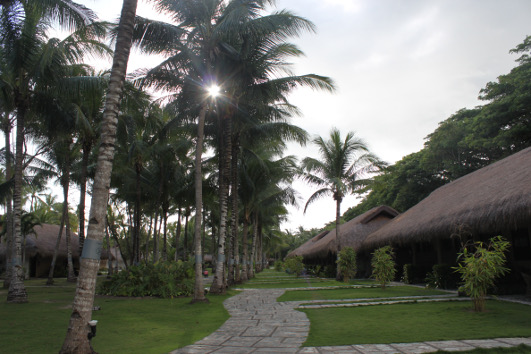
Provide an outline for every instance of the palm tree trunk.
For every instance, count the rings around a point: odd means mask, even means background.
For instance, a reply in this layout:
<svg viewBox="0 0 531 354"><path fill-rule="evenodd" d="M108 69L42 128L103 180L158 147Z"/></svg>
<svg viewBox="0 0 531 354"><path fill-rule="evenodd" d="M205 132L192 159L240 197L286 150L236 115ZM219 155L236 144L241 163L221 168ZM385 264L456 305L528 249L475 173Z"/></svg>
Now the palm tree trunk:
<svg viewBox="0 0 531 354"><path fill-rule="evenodd" d="M185 210L185 218L184 233L183 237L184 237L183 243L184 253L184 261L187 261L188 259L188 250L189 252L188 245L188 237L189 221L190 211L188 207Z"/></svg>
<svg viewBox="0 0 531 354"><path fill-rule="evenodd" d="M220 224L218 242L217 248L218 252L218 259L216 265L216 270L214 279L211 287L210 292L214 294L224 294L226 291L224 266L225 264L225 250L226 226L228 207L228 197L230 177L231 155L231 130L232 121L229 115L222 120L222 140L220 146L220 157L221 161L220 166L220 175L219 190L220 196L219 200L220 206Z"/></svg>
<svg viewBox="0 0 531 354"><path fill-rule="evenodd" d="M111 251L111 244L110 240L108 222L105 228L105 239L107 243L108 257L107 263L108 269L107 279L108 278L112 278L110 277L114 274L113 270L113 266L111 256L112 256Z"/></svg>
<svg viewBox="0 0 531 354"><path fill-rule="evenodd" d="M71 141L68 141L67 144L68 148L65 163L65 169L62 176L63 194L64 201L63 204L63 211L65 227L66 234L65 236L67 252L67 266L68 264L67 281L70 282L75 282L76 280L73 265L71 245L69 216L68 214L69 206L68 202L68 198L70 179L70 149Z"/></svg>
<svg viewBox="0 0 531 354"><path fill-rule="evenodd" d="M65 221L65 228L66 234L65 236L67 252L67 262L68 266L67 281L70 282L75 282L76 280L73 264L71 245L71 241L70 226L68 212L68 203L66 200L65 205L66 212Z"/></svg>
<svg viewBox="0 0 531 354"><path fill-rule="evenodd" d="M249 279L254 278L255 274L255 270L254 265L255 267L256 250L257 246L258 230L258 217L255 213L253 225L253 238L252 243L250 260L249 273Z"/></svg>
<svg viewBox="0 0 531 354"><path fill-rule="evenodd" d="M193 298L192 303L199 302L205 302L206 300L203 287L202 262L201 228L202 222L202 211L203 207L202 198L202 158L204 134L205 117L207 108L206 104L204 104L201 109L198 119L198 132L195 156L195 173L194 177L195 181L195 210L196 208L194 231L195 263L195 281Z"/></svg>
<svg viewBox="0 0 531 354"><path fill-rule="evenodd" d="M18 303L24 303L28 302L27 293L24 284L24 271L22 261L22 244L21 223L22 201L22 191L24 155L24 141L25 119L26 107L21 103L18 108L16 138L16 149L14 175L13 209L13 222L14 226L13 239L13 267L12 276L7 297L7 302Z"/></svg>
<svg viewBox="0 0 531 354"><path fill-rule="evenodd" d="M228 281L229 285L239 281L240 276L239 274L239 266L238 261L239 255L238 232L238 223L239 219L238 216L239 212L238 207L238 202L239 198L238 193L238 159L239 151L238 136L236 133L232 140L231 178L231 194L232 196L231 201L232 217L231 224L232 228L231 237L231 243L232 247L229 258L229 272Z"/></svg>
<svg viewBox="0 0 531 354"><path fill-rule="evenodd" d="M89 158L91 149L91 144L85 141L83 144L83 151L81 171L80 180L80 196L78 209L79 227L79 231L78 235L79 241L79 254L83 253L82 252L85 236L85 214L86 194L86 190Z"/></svg>
<svg viewBox="0 0 531 354"><path fill-rule="evenodd" d="M158 212L155 213L154 222L150 223L151 232L148 234L152 234L153 238L153 263L156 263L159 259L159 245L157 233L158 216ZM148 253L148 246L146 246L146 256ZM147 243L146 241L146 245L150 244L149 243L149 238Z"/></svg>
<svg viewBox="0 0 531 354"><path fill-rule="evenodd" d="M114 153L114 148L117 123L117 116L127 68L127 64L132 41L132 36L137 5L137 0L124 0L117 37L116 45L103 118L101 133L101 140L94 182L87 237L80 262L81 266L72 312L69 323L66 337L62 347L60 353L74 353L81 354L94 352L88 338L90 327L88 323L91 319L97 274L99 267L109 192Z"/></svg>
<svg viewBox="0 0 531 354"><path fill-rule="evenodd" d="M162 257L163 261L167 261L168 258L167 253L167 226L168 212L166 208L164 212L163 210L162 220L160 221L163 222L163 238Z"/></svg>
<svg viewBox="0 0 531 354"><path fill-rule="evenodd" d="M6 274L3 285L4 288L9 288L12 276L13 268L13 244L14 246L13 237L13 220L12 197L11 189L9 189L6 199L6 237L7 241L6 250ZM8 115L6 112L3 124L3 129L5 136L5 161L6 181L9 181L13 176L13 171L11 159L11 143L10 138L12 125Z"/></svg>
<svg viewBox="0 0 531 354"><path fill-rule="evenodd" d="M245 282L249 279L248 276L248 270L249 272L248 263L248 222L247 209L248 208L244 207L244 215L242 235L242 263L240 279L241 282Z"/></svg>
<svg viewBox="0 0 531 354"><path fill-rule="evenodd" d="M47 287L54 284L53 276L54 278L54 271L59 250L61 237L63 232L65 217L65 215L64 210L61 219L59 233L57 237L51 264L49 272L48 279L46 283Z"/></svg>
<svg viewBox="0 0 531 354"><path fill-rule="evenodd" d="M137 265L140 261L140 240L141 218L141 188L140 177L142 167L138 164L135 164L136 175L135 186L136 191L135 195L134 214L134 223L133 246L133 264Z"/></svg>
<svg viewBox="0 0 531 354"><path fill-rule="evenodd" d="M176 230L175 241L175 253L174 260L177 261L178 259L178 254L179 240L181 232L182 225L181 222L181 209L179 206L178 211L178 221Z"/></svg>
<svg viewBox="0 0 531 354"><path fill-rule="evenodd" d="M122 248L119 240L117 231L115 230L113 226L109 225L108 220L106 217L106 223L115 241L119 251L120 255L121 256L124 263L126 269L128 269L128 266L127 259L124 255L122 251Z"/></svg>
<svg viewBox="0 0 531 354"><path fill-rule="evenodd" d="M336 226L335 224L336 232L336 242L337 246L336 255L336 278L337 282L342 280L341 271L339 266L337 262L339 261L341 248L342 247L341 243L340 226L340 210L341 198L337 198L336 201Z"/></svg>

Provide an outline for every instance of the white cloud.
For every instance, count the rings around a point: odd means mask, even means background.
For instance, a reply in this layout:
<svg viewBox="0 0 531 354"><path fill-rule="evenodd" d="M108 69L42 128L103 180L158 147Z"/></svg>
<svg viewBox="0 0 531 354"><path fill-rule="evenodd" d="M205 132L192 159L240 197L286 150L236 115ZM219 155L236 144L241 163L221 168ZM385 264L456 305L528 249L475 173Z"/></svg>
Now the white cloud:
<svg viewBox="0 0 531 354"><path fill-rule="evenodd" d="M455 0L409 1L380 0L278 0L278 9L287 9L314 22L317 27L317 34L306 34L294 41L308 56L298 60L295 69L298 74L313 73L332 77L340 88L336 94L299 90L291 95L292 101L302 110L304 117L296 119L292 122L306 129L311 133L326 136L333 125L344 131L354 131L368 142L372 150L385 160L392 163L422 148L425 136L433 131L439 123L463 107L471 108L481 103L477 99L478 92L486 83L507 72L516 65L508 52L531 33L528 15L531 11L531 0L495 0L469 1ZM302 210L292 210L290 221L283 226L292 229L298 226L319 227L332 220L335 212L333 202L323 201L310 206L306 215L302 215ZM121 2L105 0L83 0L87 6L93 8L105 19L118 18ZM318 157L317 150L310 146L303 149L290 146L289 154ZM297 185L304 203L312 192L312 188L298 183ZM138 13L144 16L151 16L153 12L144 3ZM357 201L351 197L342 204L343 211L354 205ZM133 59L131 69L141 61Z"/></svg>
<svg viewBox="0 0 531 354"><path fill-rule="evenodd" d="M358 0L324 0L324 3L329 5L338 6L342 7L342 11L343 10L350 13L357 13L361 11L363 7L363 2Z"/></svg>

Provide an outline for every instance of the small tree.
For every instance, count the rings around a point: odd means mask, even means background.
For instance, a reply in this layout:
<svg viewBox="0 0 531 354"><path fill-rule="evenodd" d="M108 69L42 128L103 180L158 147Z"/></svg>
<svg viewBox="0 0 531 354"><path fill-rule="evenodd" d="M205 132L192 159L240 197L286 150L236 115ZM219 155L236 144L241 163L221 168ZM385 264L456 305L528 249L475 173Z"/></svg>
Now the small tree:
<svg viewBox="0 0 531 354"><path fill-rule="evenodd" d="M284 263L284 267L288 273L293 274L291 273L296 273L297 277L301 275L304 268L303 260L303 256L293 256L295 257L290 257L286 259Z"/></svg>
<svg viewBox="0 0 531 354"><path fill-rule="evenodd" d="M350 278L353 278L356 274L357 270L356 257L356 253L353 248L349 247L344 247L340 252L338 258L336 262L341 274L343 275L343 282L349 282Z"/></svg>
<svg viewBox="0 0 531 354"><path fill-rule="evenodd" d="M394 279L396 271L394 257L394 252L390 246L386 246L380 248L376 250L372 253L373 257L372 256L371 264L373 271L372 275L381 285L382 289L385 289L387 283Z"/></svg>
<svg viewBox="0 0 531 354"><path fill-rule="evenodd" d="M463 247L463 252L458 255L459 264L455 269L460 274L464 284L462 287L466 294L471 297L474 305L474 311L482 313L485 309L485 299L488 289L494 285L495 279L507 273L510 270L505 266L506 258L505 253L511 244L501 236L497 236L490 239L487 246L482 242L477 242L471 247ZM473 252L469 248L476 249Z"/></svg>

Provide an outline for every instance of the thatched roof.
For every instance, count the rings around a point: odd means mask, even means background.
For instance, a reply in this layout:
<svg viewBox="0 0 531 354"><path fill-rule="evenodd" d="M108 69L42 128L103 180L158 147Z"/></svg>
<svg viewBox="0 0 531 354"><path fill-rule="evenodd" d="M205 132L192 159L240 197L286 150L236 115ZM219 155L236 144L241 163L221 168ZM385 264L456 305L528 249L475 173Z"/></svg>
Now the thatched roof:
<svg viewBox="0 0 531 354"><path fill-rule="evenodd" d="M42 257L52 257L55 249L55 246L60 227L58 225L44 224L39 226L35 226L34 230L36 235L31 234L26 236L26 242L25 249L27 257L33 257L38 254ZM78 237L76 233L71 232L71 243L72 257L77 258L79 257L78 245L79 245ZM63 229L58 256L63 257L67 257L66 240L66 231ZM0 245L0 255L4 256L5 254L6 245L3 241Z"/></svg>
<svg viewBox="0 0 531 354"><path fill-rule="evenodd" d="M341 225L340 226L340 234L342 247L348 246L358 250L367 236L389 222L393 218L398 215L397 211L387 206L380 206L372 209ZM288 254L288 257L300 255L307 259L324 258L331 254L336 254L337 250L336 237L336 229L329 231L325 231L312 238L298 248Z"/></svg>
<svg viewBox="0 0 531 354"><path fill-rule="evenodd" d="M505 230L527 227L531 221L531 148L527 148L506 158L458 179L433 191L429 196L389 223L369 236L364 242L363 247L375 247L393 242L402 243L448 237L455 232L458 225L464 225L472 234L486 234L501 233Z"/></svg>

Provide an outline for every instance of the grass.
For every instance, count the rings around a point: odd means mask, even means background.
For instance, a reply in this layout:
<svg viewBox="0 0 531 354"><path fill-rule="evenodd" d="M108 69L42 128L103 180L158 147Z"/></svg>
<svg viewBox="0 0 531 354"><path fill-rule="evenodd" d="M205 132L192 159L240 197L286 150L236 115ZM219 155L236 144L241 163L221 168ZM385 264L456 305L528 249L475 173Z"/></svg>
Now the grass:
<svg viewBox="0 0 531 354"><path fill-rule="evenodd" d="M304 346L328 346L358 344L383 344L387 343L494 338L503 337L526 337L531 336L531 306L497 301L487 301L487 312L481 313L475 313L471 311L471 303L467 302L420 303L412 304L379 305L366 307L344 308L312 309L300 310L306 313L311 322L310 333Z"/></svg>
<svg viewBox="0 0 531 354"><path fill-rule="evenodd" d="M97 335L92 341L94 349L99 352L116 353L164 353L196 342L219 328L230 317L221 303L236 292L230 292L224 296L207 296L211 303L190 305L190 298L159 299L155 298L120 298L96 297L94 306L100 306L102 310L93 312L93 319L98 320ZM65 337L75 290L75 285L59 279L54 287L44 287L44 279L25 281L30 302L26 304L9 304L4 301L0 303L0 336L3 340L0 349L0 353L57 353ZM8 290L0 290L0 297L6 298Z"/></svg>
<svg viewBox="0 0 531 354"><path fill-rule="evenodd" d="M246 283L238 286L240 288L268 289L271 288L293 288L316 287L330 287L339 286L377 284L372 280L353 280L348 283L339 282L333 279L308 277L297 277L294 275L269 269L255 275L257 276Z"/></svg>
<svg viewBox="0 0 531 354"><path fill-rule="evenodd" d="M278 298L278 301L298 301L321 300L335 300L352 299L375 298L397 297L410 296L424 296L448 294L449 293L433 289L427 289L409 286L394 286L392 287L388 287L384 290L378 287L376 288L354 288L332 289L311 289L304 291L286 291L282 296Z"/></svg>

